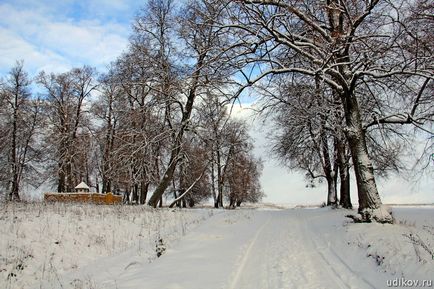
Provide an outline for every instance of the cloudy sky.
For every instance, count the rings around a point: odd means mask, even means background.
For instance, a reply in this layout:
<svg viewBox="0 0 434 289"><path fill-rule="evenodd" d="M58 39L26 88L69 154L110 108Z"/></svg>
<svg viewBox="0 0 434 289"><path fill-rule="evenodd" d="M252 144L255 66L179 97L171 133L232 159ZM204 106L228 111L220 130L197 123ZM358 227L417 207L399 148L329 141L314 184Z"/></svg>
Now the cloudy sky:
<svg viewBox="0 0 434 289"><path fill-rule="evenodd" d="M0 75L5 75L17 60L24 60L26 70L32 75L36 75L39 71L44 70L48 72L62 72L74 67L86 64L96 67L99 71L103 71L109 62L115 59L127 46L131 23L144 1L124 0L59 0L0 0ZM280 167L270 158L269 147L264 132L270 129L255 121L252 125L251 135L254 139L256 155L261 157L265 162L262 184L267 197L265 201L270 202L296 204L317 204L325 200L327 188L323 185L311 190L305 187L305 183L301 174L290 172ZM407 181L400 177L394 176L387 180L378 180L380 192L385 203L434 203L434 180L428 177L415 181ZM248 105L234 109L238 116L245 117L249 114ZM356 202L356 196L353 196L353 202Z"/></svg>
<svg viewBox="0 0 434 289"><path fill-rule="evenodd" d="M124 0L94 0L90 1L78 0L1 0L0 5L0 71L3 75L17 59L23 59L27 70L33 74L40 70L53 71L64 71L72 67L87 64L102 69L126 48L131 22L142 1Z"/></svg>

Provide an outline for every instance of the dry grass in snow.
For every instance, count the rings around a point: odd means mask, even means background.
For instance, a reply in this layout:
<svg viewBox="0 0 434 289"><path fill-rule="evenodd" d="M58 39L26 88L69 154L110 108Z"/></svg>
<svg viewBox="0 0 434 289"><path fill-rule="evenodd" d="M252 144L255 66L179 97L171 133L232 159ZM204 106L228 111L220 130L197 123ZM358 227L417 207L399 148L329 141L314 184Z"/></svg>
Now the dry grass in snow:
<svg viewBox="0 0 434 289"><path fill-rule="evenodd" d="M156 258L158 254L164 253L165 247L181 237L190 229L213 214L212 210L176 210L162 209L156 210L143 206L99 206L87 204L66 204L56 203L52 204L38 203L2 203L0 207L0 288L8 289L31 288L39 288L44 283L57 284L58 288L62 287L62 274L80 270L90 265L97 259L121 253L130 250L132 254L144 257L150 262Z"/></svg>

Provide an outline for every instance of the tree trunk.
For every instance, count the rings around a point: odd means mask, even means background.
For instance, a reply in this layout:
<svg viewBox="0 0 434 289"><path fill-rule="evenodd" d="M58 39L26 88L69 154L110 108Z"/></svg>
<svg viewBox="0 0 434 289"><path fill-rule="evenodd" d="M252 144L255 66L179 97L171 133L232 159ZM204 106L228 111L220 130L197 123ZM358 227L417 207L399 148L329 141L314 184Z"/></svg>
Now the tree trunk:
<svg viewBox="0 0 434 289"><path fill-rule="evenodd" d="M216 153L217 159L217 202L215 208L218 208L220 205L222 208L222 201L221 201L223 193L223 181L222 172L221 168L222 168L221 162L221 158L220 149L217 149Z"/></svg>
<svg viewBox="0 0 434 289"><path fill-rule="evenodd" d="M134 184L132 194L132 203L134 204L138 204L139 199L138 194L138 184Z"/></svg>
<svg viewBox="0 0 434 289"><path fill-rule="evenodd" d="M338 158L338 163L340 182L340 204L343 208L350 209L352 208L352 205L350 195L350 184L349 165L348 160L345 153L345 146L342 142L342 140L337 140Z"/></svg>
<svg viewBox="0 0 434 289"><path fill-rule="evenodd" d="M214 207L217 208L218 208L217 196L216 192L215 183L215 168L214 170L215 163L214 156L214 152L212 149L212 154L211 171L211 183L212 195L214 203Z"/></svg>
<svg viewBox="0 0 434 289"><path fill-rule="evenodd" d="M140 188L140 204L145 204L147 196L149 186L149 182L142 181Z"/></svg>
<svg viewBox="0 0 434 289"><path fill-rule="evenodd" d="M63 162L62 162L58 164L58 183L57 192L61 193L65 192L65 188L66 184L65 176Z"/></svg>
<svg viewBox="0 0 434 289"><path fill-rule="evenodd" d="M383 207L377 188L373 170L373 166L370 160L366 144L365 133L362 127L360 112L356 97L349 95L344 95L342 100L344 105L345 116L347 127L347 136L354 165L355 174L357 182L358 195L359 199L359 210L363 222L369 222L373 220L383 223L389 223L393 222L391 214L387 209Z"/></svg>
<svg viewBox="0 0 434 289"><path fill-rule="evenodd" d="M14 201L20 201L19 192L19 177L18 175L19 165L17 157L17 122L18 114L17 110L18 102L18 94L16 94L15 97L14 109L13 118L13 122L12 141L10 154L11 160L10 159L11 166L11 170L12 180L10 180L11 184L11 189L9 193L9 200Z"/></svg>
<svg viewBox="0 0 434 289"><path fill-rule="evenodd" d="M73 192L75 187L73 183L72 166L72 161L70 157L68 157L66 165L66 174L65 172L66 178L66 191L69 192ZM69 153L68 154L69 156Z"/></svg>
<svg viewBox="0 0 434 289"><path fill-rule="evenodd" d="M321 126L321 147L323 160L322 161L323 168L327 183L328 190L327 199L327 206L335 206L337 203L337 194L335 177L336 173L333 169L329 149L328 137L327 136L324 129L322 128L325 124L323 123L326 121L322 121ZM321 156L320 152L319 154L320 158Z"/></svg>
<svg viewBox="0 0 434 289"><path fill-rule="evenodd" d="M336 206L337 204L337 191L335 179L332 175L330 175L326 177L328 191L327 200L327 206Z"/></svg>
<svg viewBox="0 0 434 289"><path fill-rule="evenodd" d="M103 183L102 192L104 193L111 192L111 182L108 176L111 174L111 151L113 147L113 137L114 137L112 121L113 101L113 97L114 96L110 95L109 99L107 121L107 129L105 139L104 153L103 157L102 172Z"/></svg>
<svg viewBox="0 0 434 289"><path fill-rule="evenodd" d="M173 192L174 198L174 200L178 199L178 196L175 188ZM181 202L179 199L176 203L176 207L180 208L181 206ZM180 195L182 195L182 192L180 192Z"/></svg>
<svg viewBox="0 0 434 289"><path fill-rule="evenodd" d="M148 202L148 205L155 207L153 208L157 207L158 203L162 197L165 191L169 185L173 177L176 167L178 160L180 150L181 140L177 141L175 146L172 151L171 156L170 162L168 167L166 170L162 179L155 190L153 194Z"/></svg>
<svg viewBox="0 0 434 289"><path fill-rule="evenodd" d="M181 164L179 170L179 196L183 196L187 188L186 187L184 181L184 175L186 175L184 162L181 162ZM179 208L184 207L185 209L185 196L184 195L177 203L177 205ZM175 199L179 198L176 195L176 189L173 190L175 191ZM175 188L175 181L174 183L174 188Z"/></svg>
<svg viewBox="0 0 434 289"><path fill-rule="evenodd" d="M111 192L111 181L107 178L104 176L103 175L103 180L104 178L102 185L102 193L106 193Z"/></svg>
<svg viewBox="0 0 434 289"><path fill-rule="evenodd" d="M181 146L184 133L189 123L192 112L197 90L199 85L199 79L201 75L201 70L203 67L203 62L206 56L206 52L199 55L198 61L195 66L195 69L192 76L192 82L191 87L189 91L186 104L183 112L181 121L181 125L177 134L172 148L169 166L166 171L162 179L159 184L155 190L148 203L151 206L156 207L159 199L161 199L162 204L162 197L170 182L173 178L174 173L179 159L179 155L181 150Z"/></svg>
<svg viewBox="0 0 434 289"><path fill-rule="evenodd" d="M14 174L11 186L11 189L9 195L9 200L12 201L20 201L19 190L18 179L18 175L16 174Z"/></svg>
<svg viewBox="0 0 434 289"><path fill-rule="evenodd" d="M126 188L125 193L124 191L123 202L125 204L129 204L130 202L130 193L129 188Z"/></svg>
<svg viewBox="0 0 434 289"><path fill-rule="evenodd" d="M189 207L194 207L195 204L194 199L190 198L189 197L188 202Z"/></svg>
<svg viewBox="0 0 434 289"><path fill-rule="evenodd" d="M340 172L340 205L344 208L348 209L352 209L352 206L350 194L350 183L349 170L348 166L341 171Z"/></svg>
<svg viewBox="0 0 434 289"><path fill-rule="evenodd" d="M229 199L229 207L231 208L235 208L236 202L235 194L231 193Z"/></svg>

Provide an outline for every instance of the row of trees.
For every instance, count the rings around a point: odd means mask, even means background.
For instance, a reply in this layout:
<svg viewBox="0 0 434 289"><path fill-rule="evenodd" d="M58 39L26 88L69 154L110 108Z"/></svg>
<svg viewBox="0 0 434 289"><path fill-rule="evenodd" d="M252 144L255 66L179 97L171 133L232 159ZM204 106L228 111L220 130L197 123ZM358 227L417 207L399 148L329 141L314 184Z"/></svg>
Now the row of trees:
<svg viewBox="0 0 434 289"><path fill-rule="evenodd" d="M48 115L62 120L53 132L55 159L53 166L58 176L58 191L68 189L77 180L91 175L98 176L93 183L102 185L102 192L121 187L132 192L133 199L144 203L149 186L156 187L147 203L156 207L169 186L173 187L175 201L182 195L184 202L197 202L200 194L194 192L211 190L216 206L222 205L223 196L227 196L233 206L249 196L260 196L258 177L262 165L253 158L244 123L227 118L226 104L249 92L261 96L262 111L266 111L275 120L274 153L290 168L305 171L310 179L324 178L328 186L328 205L335 205L339 200L336 188L340 187L340 205L351 208L349 173L352 167L356 178L361 221L391 222L391 215L383 209L374 176L400 167L399 155L412 133L419 130L432 140L433 106L432 95L433 81L433 4L426 0L370 1L332 0L321 1L300 0L247 0L229 1L193 0L179 3L169 0L149 0L135 21L128 51L112 64L108 72L95 85L93 70L86 67L59 75L40 75L37 80L45 89L43 102L65 103L68 107L52 110ZM85 111L90 111L98 118L84 118ZM79 142L88 144L82 149L78 149ZM405 128L402 124L410 124L415 130ZM86 166L99 163L96 170ZM69 85L69 78L77 79Z"/></svg>
<svg viewBox="0 0 434 289"><path fill-rule="evenodd" d="M23 63L18 63L3 81L1 88L1 110L3 143L1 148L2 168L2 187L10 199L19 199L19 186L24 183L35 184L22 178L29 176L44 176L53 180L59 192L70 192L82 179L102 193L117 191L127 192L134 203L146 203L155 207L162 202L163 193L172 195L178 205L191 205L213 197L215 207L222 207L225 198L233 208L245 201L259 201L263 195L258 181L262 168L261 162L252 155L252 145L244 122L230 117L227 111L228 101L227 95L229 74L224 61L216 56L222 38L212 22L220 16L209 18L214 12L213 7L198 2L175 8L173 1L149 1L135 22L129 49L112 64L106 74L99 75L91 68L86 66L59 74L41 72L35 79L39 92L39 99L30 93L30 79L23 69ZM28 117L33 117L33 127L27 129ZM148 198L149 188L154 188L153 194ZM29 109L36 111L30 115Z"/></svg>
<svg viewBox="0 0 434 289"><path fill-rule="evenodd" d="M179 147L173 148L173 138L177 137L180 123L173 127L180 113L175 107L158 107L156 95L146 94L149 98L156 97L152 102L145 101L141 84L115 81L106 74L99 81L95 71L89 67L77 68L65 73L53 74L40 73L35 80L41 95L37 98L31 92L31 81L23 69L23 63L19 61L2 83L0 116L2 120L1 131L2 143L1 150L1 183L2 193L12 200L19 200L23 184L37 186L48 179L57 185L57 192L72 192L79 181L85 181L98 192L126 192L132 202L144 204L147 198L148 188L157 186L173 160L170 159L174 149L178 151L176 158L177 165L169 184L171 193L179 205L190 206L213 197L215 206L223 206L223 198L227 199L230 206L234 207L244 201L257 202L262 196L259 179L262 170L261 161L251 155L252 146L244 121L230 118L225 105L218 96L204 94L199 101L190 119L185 133L179 141ZM167 111L172 108L171 116Z"/></svg>

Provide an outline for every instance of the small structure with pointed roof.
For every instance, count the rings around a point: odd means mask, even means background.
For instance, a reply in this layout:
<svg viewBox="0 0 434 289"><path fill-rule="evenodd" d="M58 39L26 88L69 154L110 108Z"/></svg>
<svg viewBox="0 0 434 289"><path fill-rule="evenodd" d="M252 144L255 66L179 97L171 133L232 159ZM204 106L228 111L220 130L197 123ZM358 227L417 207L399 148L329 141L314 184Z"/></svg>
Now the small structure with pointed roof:
<svg viewBox="0 0 434 289"><path fill-rule="evenodd" d="M90 187L84 182L82 182L74 188L74 192L52 193L44 193L44 201L49 202L54 202L77 203L88 203L97 204L108 205L123 204L123 197L114 195L110 193L105 194L101 194L96 192L90 192Z"/></svg>
<svg viewBox="0 0 434 289"><path fill-rule="evenodd" d="M82 182L75 187L75 191L78 193L88 193L90 190L89 186L84 182Z"/></svg>

